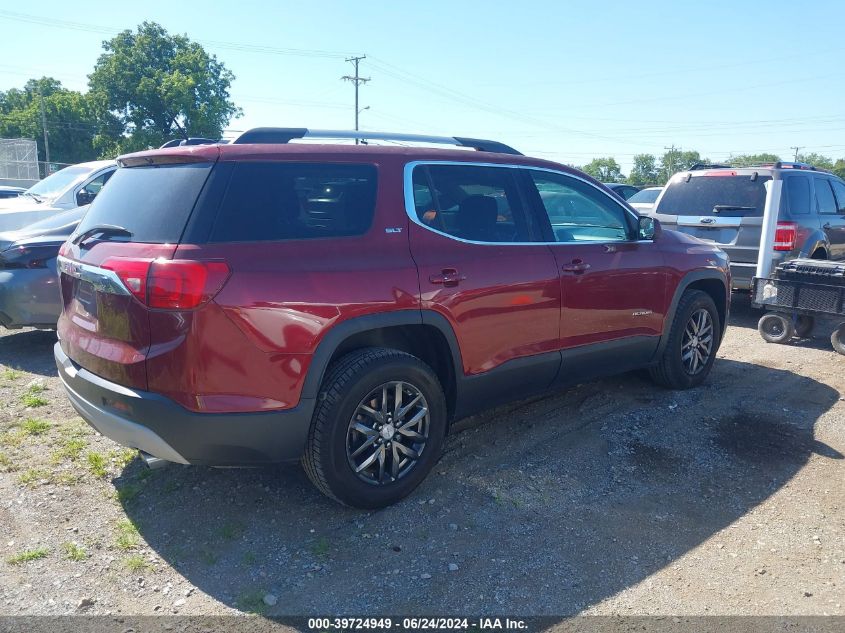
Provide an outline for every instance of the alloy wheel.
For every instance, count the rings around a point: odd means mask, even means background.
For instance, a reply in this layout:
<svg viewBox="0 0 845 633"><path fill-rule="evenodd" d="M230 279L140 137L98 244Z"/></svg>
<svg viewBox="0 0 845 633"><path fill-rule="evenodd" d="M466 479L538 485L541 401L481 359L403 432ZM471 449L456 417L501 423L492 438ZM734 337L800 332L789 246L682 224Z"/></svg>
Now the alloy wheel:
<svg viewBox="0 0 845 633"><path fill-rule="evenodd" d="M695 311L688 320L684 330L681 353L685 371L690 375L696 375L704 369L712 353L714 331L712 318L709 312L703 308Z"/></svg>

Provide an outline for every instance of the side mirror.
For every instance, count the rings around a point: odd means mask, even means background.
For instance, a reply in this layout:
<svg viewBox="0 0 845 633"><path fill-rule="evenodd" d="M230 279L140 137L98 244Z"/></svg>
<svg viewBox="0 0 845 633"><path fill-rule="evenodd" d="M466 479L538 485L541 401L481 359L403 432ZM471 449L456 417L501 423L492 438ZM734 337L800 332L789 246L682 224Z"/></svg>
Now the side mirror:
<svg viewBox="0 0 845 633"><path fill-rule="evenodd" d="M76 195L76 200L77 206L83 206L88 205L92 203L96 197L96 194L89 192L82 188Z"/></svg>
<svg viewBox="0 0 845 633"><path fill-rule="evenodd" d="M638 239L643 240L656 240L662 233L662 228L660 222L656 219L649 216L640 216L638 223Z"/></svg>

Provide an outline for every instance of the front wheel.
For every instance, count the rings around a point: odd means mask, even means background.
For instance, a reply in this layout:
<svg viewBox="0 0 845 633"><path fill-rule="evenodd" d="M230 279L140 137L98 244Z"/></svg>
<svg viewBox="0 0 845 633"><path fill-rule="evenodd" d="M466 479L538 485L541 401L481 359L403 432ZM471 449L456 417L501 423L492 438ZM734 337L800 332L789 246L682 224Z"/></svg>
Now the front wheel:
<svg viewBox="0 0 845 633"><path fill-rule="evenodd" d="M367 348L350 353L332 365L324 381L302 461L307 475L321 492L347 505L368 509L385 507L396 502L414 490L433 467L440 455L447 428L447 408L442 388L435 373L418 358L397 350L378 348Z"/></svg>
<svg viewBox="0 0 845 633"><path fill-rule="evenodd" d="M686 290L682 296L677 307L674 319L668 333L668 338L663 352L657 364L649 369L651 378L657 383L665 387L675 389L688 389L700 385L708 376L713 364L720 342L721 329L719 315L713 300L707 293L697 290Z"/></svg>

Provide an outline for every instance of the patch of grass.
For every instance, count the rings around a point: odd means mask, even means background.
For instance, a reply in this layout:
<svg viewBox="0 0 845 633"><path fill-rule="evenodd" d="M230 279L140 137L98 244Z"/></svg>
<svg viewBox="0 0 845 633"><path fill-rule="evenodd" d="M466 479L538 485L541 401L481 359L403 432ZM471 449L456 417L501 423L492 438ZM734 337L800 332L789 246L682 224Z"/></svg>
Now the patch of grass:
<svg viewBox="0 0 845 633"><path fill-rule="evenodd" d="M47 389L44 386L39 384L33 384L21 395L21 401L25 407L32 408L43 406L49 404L47 400L39 395Z"/></svg>
<svg viewBox="0 0 845 633"><path fill-rule="evenodd" d="M203 549L198 553L199 560L209 567L217 563L219 559L219 555L216 553L208 549Z"/></svg>
<svg viewBox="0 0 845 633"><path fill-rule="evenodd" d="M86 559L88 555L84 548L76 543L70 542L64 542L62 548L65 556L68 560L77 561L82 561Z"/></svg>
<svg viewBox="0 0 845 633"><path fill-rule="evenodd" d="M124 564L129 571L137 572L146 569L150 564L140 555L132 555L124 559Z"/></svg>
<svg viewBox="0 0 845 633"><path fill-rule="evenodd" d="M257 561L257 556L253 551L248 551L243 554L242 560L243 564L249 566L254 565Z"/></svg>
<svg viewBox="0 0 845 633"><path fill-rule="evenodd" d="M237 599L236 604L237 608L245 612L258 614L262 614L266 611L267 607L263 600L265 592L258 590L251 590L241 593Z"/></svg>
<svg viewBox="0 0 845 633"><path fill-rule="evenodd" d="M329 541L325 538L321 538L315 542L311 549L314 555L318 557L325 557L329 554L330 545Z"/></svg>
<svg viewBox="0 0 845 633"><path fill-rule="evenodd" d="M122 469L129 465L138 454L137 449L125 448L110 453L109 457L116 462L117 466Z"/></svg>
<svg viewBox="0 0 845 633"><path fill-rule="evenodd" d="M18 482L27 486L33 486L42 480L49 479L50 477L50 473L42 469L30 468L21 473L18 477Z"/></svg>
<svg viewBox="0 0 845 633"><path fill-rule="evenodd" d="M0 445L7 447L16 447L21 444L23 439L23 435L18 432L14 431L7 431L7 432L0 434Z"/></svg>
<svg viewBox="0 0 845 633"><path fill-rule="evenodd" d="M220 536L225 540L231 541L240 538L244 531L243 526L237 523L226 523L220 530Z"/></svg>
<svg viewBox="0 0 845 633"><path fill-rule="evenodd" d="M120 503L123 504L130 502L141 492L141 486L136 484L128 484L117 490L117 498Z"/></svg>
<svg viewBox="0 0 845 633"><path fill-rule="evenodd" d="M3 372L3 379L8 381L12 381L16 380L21 377L21 372L17 370L10 368L6 368Z"/></svg>
<svg viewBox="0 0 845 633"><path fill-rule="evenodd" d="M52 480L55 484L67 486L76 485L80 480L80 475L75 472L65 472L53 475Z"/></svg>
<svg viewBox="0 0 845 633"><path fill-rule="evenodd" d="M29 418L20 424L19 431L22 434L26 436L38 436L44 434L52 428L52 424L45 420Z"/></svg>
<svg viewBox="0 0 845 633"><path fill-rule="evenodd" d="M86 440L78 437L70 437L62 440L57 450L52 453L52 462L56 464L66 461L76 462L87 445Z"/></svg>
<svg viewBox="0 0 845 633"><path fill-rule="evenodd" d="M106 459L102 454L95 452L89 452L87 455L88 468L92 474L98 477L105 477L107 473L106 468Z"/></svg>
<svg viewBox="0 0 845 633"><path fill-rule="evenodd" d="M11 472L17 469L15 463L4 453L0 451L0 472Z"/></svg>
<svg viewBox="0 0 845 633"><path fill-rule="evenodd" d="M117 535L115 543L118 548L125 550L129 550L137 547L139 540L139 535L137 527L128 519L123 519L117 523Z"/></svg>
<svg viewBox="0 0 845 633"><path fill-rule="evenodd" d="M37 549L26 550L15 555L7 559L7 562L12 565L19 565L28 562L45 558L49 552L48 548L42 547Z"/></svg>
<svg viewBox="0 0 845 633"><path fill-rule="evenodd" d="M167 493L171 493L176 491L181 487L179 483L172 479L167 481L163 488L163 492Z"/></svg>

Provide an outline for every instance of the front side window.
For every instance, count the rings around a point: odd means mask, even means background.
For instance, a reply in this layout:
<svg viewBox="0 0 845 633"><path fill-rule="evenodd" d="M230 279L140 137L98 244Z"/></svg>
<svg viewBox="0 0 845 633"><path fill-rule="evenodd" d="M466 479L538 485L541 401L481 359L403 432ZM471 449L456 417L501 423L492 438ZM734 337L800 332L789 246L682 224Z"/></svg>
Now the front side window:
<svg viewBox="0 0 845 633"><path fill-rule="evenodd" d="M625 211L620 205L608 196L585 182L565 175L529 170L551 227L556 242L568 242L623 241L630 238L630 230Z"/></svg>
<svg viewBox="0 0 845 633"><path fill-rule="evenodd" d="M497 243L530 241L513 169L470 165L421 165L414 168L413 179L415 211L420 222L433 229L459 238L473 241Z"/></svg>
<svg viewBox="0 0 845 633"><path fill-rule="evenodd" d="M369 229L374 215L376 192L376 171L373 165L312 164L277 162L244 162L236 165L211 233L211 242L266 241L351 236L362 235Z"/></svg>
<svg viewBox="0 0 845 633"><path fill-rule="evenodd" d="M828 179L824 178L815 178L815 188L817 208L820 214L835 214L837 211L836 202L830 185Z"/></svg>

